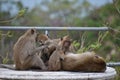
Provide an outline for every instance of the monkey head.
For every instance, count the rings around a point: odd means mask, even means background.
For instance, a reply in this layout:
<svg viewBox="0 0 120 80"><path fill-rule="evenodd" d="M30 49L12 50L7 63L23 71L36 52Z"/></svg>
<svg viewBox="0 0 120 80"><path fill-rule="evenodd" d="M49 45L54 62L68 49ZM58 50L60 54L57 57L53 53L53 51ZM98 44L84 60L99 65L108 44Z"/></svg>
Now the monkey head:
<svg viewBox="0 0 120 80"><path fill-rule="evenodd" d="M44 45L45 41L47 41L49 39L47 35L41 34L37 34L36 40L40 45Z"/></svg>
<svg viewBox="0 0 120 80"><path fill-rule="evenodd" d="M35 28L27 30L27 31L24 35L28 36L32 36L30 35L37 37L37 33Z"/></svg>
<svg viewBox="0 0 120 80"><path fill-rule="evenodd" d="M61 40L58 45L62 47L63 51L65 51L69 50L70 44L71 46L72 41L68 35L66 37L65 35L62 39L61 37Z"/></svg>
<svg viewBox="0 0 120 80"><path fill-rule="evenodd" d="M102 71L103 73L106 69L106 64L105 60L101 57L97 55L94 55L92 59L93 64L92 62L93 65L94 63L93 67L95 67L94 70L97 70L98 69Z"/></svg>
<svg viewBox="0 0 120 80"><path fill-rule="evenodd" d="M30 39L36 41L37 33L36 29L34 28L30 29L29 29L24 33L24 37L25 36L28 38L32 38Z"/></svg>

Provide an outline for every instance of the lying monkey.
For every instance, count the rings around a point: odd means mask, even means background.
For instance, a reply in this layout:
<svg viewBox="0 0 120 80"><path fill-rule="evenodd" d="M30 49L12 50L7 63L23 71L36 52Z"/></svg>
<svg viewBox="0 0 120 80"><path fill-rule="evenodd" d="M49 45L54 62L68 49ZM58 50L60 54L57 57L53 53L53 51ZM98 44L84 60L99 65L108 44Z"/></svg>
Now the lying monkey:
<svg viewBox="0 0 120 80"><path fill-rule="evenodd" d="M66 54L65 49L68 49L69 47L70 46L67 41L63 40L59 43L59 45L60 47L56 47L59 49L56 49L50 57L48 65L48 70L53 71L61 70L68 71L77 71L92 72L104 72L106 69L106 64L103 58L94 54L93 52L87 52L79 54L75 54L70 52L67 52ZM62 46L62 47L63 48L59 48L61 47ZM63 46L62 45L64 45L66 46ZM67 46L68 48L66 48Z"/></svg>
<svg viewBox="0 0 120 80"><path fill-rule="evenodd" d="M62 70L69 71L78 71L93 72L104 72L106 69L106 64L103 58L94 54L95 53L89 52L84 52L86 53L76 54L71 53L73 54L69 54L65 55L64 60L62 60L62 65L61 63L62 67Z"/></svg>
<svg viewBox="0 0 120 80"><path fill-rule="evenodd" d="M50 56L48 68L50 71L56 71L60 70L69 71L77 71L92 72L104 72L106 69L106 64L103 58L94 54L91 52L87 52L79 54L70 53L66 54L61 50L57 50Z"/></svg>

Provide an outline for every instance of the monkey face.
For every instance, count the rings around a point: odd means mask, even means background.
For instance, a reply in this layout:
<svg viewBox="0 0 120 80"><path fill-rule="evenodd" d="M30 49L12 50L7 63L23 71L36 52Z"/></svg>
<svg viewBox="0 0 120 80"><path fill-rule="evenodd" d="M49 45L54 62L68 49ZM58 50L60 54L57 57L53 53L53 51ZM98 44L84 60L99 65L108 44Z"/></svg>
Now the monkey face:
<svg viewBox="0 0 120 80"><path fill-rule="evenodd" d="M70 44L71 46L71 41L64 41L63 45L65 48L69 48Z"/></svg>
<svg viewBox="0 0 120 80"><path fill-rule="evenodd" d="M49 39L47 35L41 34L37 34L36 41L37 42L39 46L41 46L45 44L47 43L45 42Z"/></svg>
<svg viewBox="0 0 120 80"><path fill-rule="evenodd" d="M101 63L99 64L104 63L105 63L104 59L101 57L97 55L94 55L93 61L96 63Z"/></svg>
<svg viewBox="0 0 120 80"><path fill-rule="evenodd" d="M96 68L97 69L98 69L104 72L106 69L106 63L102 57L95 55L93 59L94 65Z"/></svg>
<svg viewBox="0 0 120 80"><path fill-rule="evenodd" d="M94 54L93 59L94 63L99 63L101 60L100 61L99 56L95 55Z"/></svg>
<svg viewBox="0 0 120 80"><path fill-rule="evenodd" d="M42 34L38 34L37 37L37 41L45 42L46 41L49 39L47 35Z"/></svg>
<svg viewBox="0 0 120 80"><path fill-rule="evenodd" d="M69 48L71 44L72 41L68 35L66 37L65 35L62 39L61 37L61 40L59 44L63 46L61 47L68 48Z"/></svg>

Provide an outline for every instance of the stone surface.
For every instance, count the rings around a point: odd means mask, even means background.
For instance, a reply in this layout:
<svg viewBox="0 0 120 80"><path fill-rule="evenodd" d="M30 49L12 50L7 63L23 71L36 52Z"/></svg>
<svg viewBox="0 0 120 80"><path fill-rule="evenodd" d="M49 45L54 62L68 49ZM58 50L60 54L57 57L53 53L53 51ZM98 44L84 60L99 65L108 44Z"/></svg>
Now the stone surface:
<svg viewBox="0 0 120 80"><path fill-rule="evenodd" d="M20 71L12 70L4 68L0 68L0 79L26 79L30 80L31 79L36 80L34 79L45 80L88 80L88 79L92 80L90 79L95 80L100 80L104 79L103 80L107 79L108 80L115 77L116 73L115 69L110 67L107 67L107 70L105 72L99 73L91 73L81 72L77 72L61 71L53 71L55 72L51 71L43 71L45 72L39 71L31 71L33 70L25 71Z"/></svg>

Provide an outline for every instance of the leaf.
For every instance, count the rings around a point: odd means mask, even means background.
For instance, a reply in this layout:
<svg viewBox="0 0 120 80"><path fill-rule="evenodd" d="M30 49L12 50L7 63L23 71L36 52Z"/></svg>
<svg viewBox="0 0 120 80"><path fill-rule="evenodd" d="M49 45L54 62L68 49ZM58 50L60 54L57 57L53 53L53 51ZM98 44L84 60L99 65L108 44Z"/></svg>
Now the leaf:
<svg viewBox="0 0 120 80"><path fill-rule="evenodd" d="M23 9L19 11L18 16L18 17L22 17L25 13L27 9Z"/></svg>
<svg viewBox="0 0 120 80"><path fill-rule="evenodd" d="M8 31L7 34L8 37L13 37L13 33L10 31Z"/></svg>

